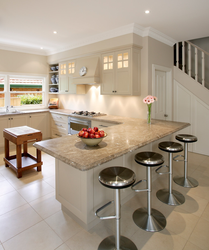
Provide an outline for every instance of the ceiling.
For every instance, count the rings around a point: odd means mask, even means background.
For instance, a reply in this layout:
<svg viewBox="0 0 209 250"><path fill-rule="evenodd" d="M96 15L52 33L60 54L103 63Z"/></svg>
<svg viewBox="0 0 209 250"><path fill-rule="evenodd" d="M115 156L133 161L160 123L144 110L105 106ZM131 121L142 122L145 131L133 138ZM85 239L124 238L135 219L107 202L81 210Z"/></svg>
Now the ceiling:
<svg viewBox="0 0 209 250"><path fill-rule="evenodd" d="M209 36L209 30L208 26L209 20L209 0L203 0L126 0L55 0L0 0L0 49L6 49L48 55L82 45L113 37L121 31L130 33L130 29L125 29L132 24L136 24L144 28L151 27L176 41L188 40L205 37ZM150 10L150 14L145 14L145 10ZM57 30L57 35L52 32Z"/></svg>

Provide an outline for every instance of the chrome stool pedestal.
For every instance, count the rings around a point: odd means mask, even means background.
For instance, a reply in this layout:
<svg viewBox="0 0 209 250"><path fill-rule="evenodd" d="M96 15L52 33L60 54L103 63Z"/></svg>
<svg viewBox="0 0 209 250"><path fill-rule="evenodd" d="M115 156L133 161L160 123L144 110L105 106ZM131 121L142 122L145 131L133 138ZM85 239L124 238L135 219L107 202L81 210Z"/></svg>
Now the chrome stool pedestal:
<svg viewBox="0 0 209 250"><path fill-rule="evenodd" d="M173 175L172 163L173 157L172 159L172 154L176 152L180 152L183 151L183 146L180 144L175 142L167 141L165 142L163 142L159 143L158 147L162 150L169 153L169 166L163 166L159 167L156 171L156 173L161 174L169 174L169 189L162 189L157 191L156 195L159 200L166 204L175 206L176 205L180 205L184 203L185 201L185 197L179 192L175 190L174 191L172 187L173 181L172 177ZM162 167L169 167L169 171L166 173L162 173L158 172Z"/></svg>
<svg viewBox="0 0 209 250"><path fill-rule="evenodd" d="M98 248L98 250L137 250L137 248L133 242L129 239L123 236L121 236L120 231L120 225L121 209L120 211L121 206L120 201L120 189L122 189L127 188L133 185L135 181L135 173L131 170L127 168L121 167L116 167L110 167L105 169L100 172L99 176L99 180L101 184L108 188L115 189L115 215L111 216L106 216L102 217L97 214L114 201L111 201L106 204L98 209L95 214L98 217L102 220L109 219L115 219L116 227L116 231L115 236L110 236L104 239L100 244Z"/></svg>
<svg viewBox="0 0 209 250"><path fill-rule="evenodd" d="M147 167L147 180L141 180L132 186L132 188L135 192L139 192L146 191L147 193L147 208L140 208L136 210L133 214L133 219L136 225L140 228L147 231L151 232L155 232L160 231L164 229L166 225L166 219L162 213L157 210L152 208L151 205L151 196L152 192L151 187L152 180L151 179L151 167L159 166L159 165L163 164L164 161L162 155L159 154L154 152L142 152L135 155L135 161L139 164ZM142 181L146 181L147 183L147 189L134 189L135 186L142 182Z"/></svg>
<svg viewBox="0 0 209 250"><path fill-rule="evenodd" d="M182 142L184 142L184 177L174 177L174 182L179 185L187 188L191 188L196 187L199 185L197 180L196 180L193 178L188 176L188 143L192 143L197 141L197 137L192 135L184 134L178 134L180 135L176 135L176 139ZM176 161L180 161L181 160L177 160L174 156L174 160Z"/></svg>

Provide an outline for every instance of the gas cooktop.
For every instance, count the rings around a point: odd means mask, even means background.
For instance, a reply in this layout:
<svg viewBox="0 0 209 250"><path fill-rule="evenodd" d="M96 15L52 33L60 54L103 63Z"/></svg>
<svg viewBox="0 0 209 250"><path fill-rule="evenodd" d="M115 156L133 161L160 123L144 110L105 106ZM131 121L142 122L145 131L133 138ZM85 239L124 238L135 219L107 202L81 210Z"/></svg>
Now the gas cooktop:
<svg viewBox="0 0 209 250"><path fill-rule="evenodd" d="M92 112L86 111L74 111L72 114L83 116L95 117L96 116L102 116L106 115L106 114L98 112L90 111Z"/></svg>

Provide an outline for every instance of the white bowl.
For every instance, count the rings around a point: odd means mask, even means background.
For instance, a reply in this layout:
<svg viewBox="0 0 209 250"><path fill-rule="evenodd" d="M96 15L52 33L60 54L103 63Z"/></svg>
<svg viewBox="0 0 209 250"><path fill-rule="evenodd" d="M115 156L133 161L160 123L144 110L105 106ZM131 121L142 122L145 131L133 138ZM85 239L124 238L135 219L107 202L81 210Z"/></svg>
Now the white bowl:
<svg viewBox="0 0 209 250"><path fill-rule="evenodd" d="M104 132L104 137L96 138L84 138L79 136L79 134L77 134L77 137L81 139L86 145L91 146L97 146L103 139L104 138L108 135L105 133Z"/></svg>

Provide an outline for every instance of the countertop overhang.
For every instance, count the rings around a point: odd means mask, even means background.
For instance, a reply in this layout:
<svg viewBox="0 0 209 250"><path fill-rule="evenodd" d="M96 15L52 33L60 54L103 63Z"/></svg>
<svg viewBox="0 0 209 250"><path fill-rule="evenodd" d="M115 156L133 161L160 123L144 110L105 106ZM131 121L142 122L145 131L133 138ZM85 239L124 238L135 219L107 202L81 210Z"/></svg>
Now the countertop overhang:
<svg viewBox="0 0 209 250"><path fill-rule="evenodd" d="M189 123L176 122L157 120L152 120L152 124L148 125L146 119L140 119L106 115L108 116L90 117L92 118L82 117L83 119L100 120L116 123L117 125L108 127L104 129L108 135L97 147L90 147L86 145L75 135L70 135L59 138L34 143L34 147L66 163L79 170L84 171L88 170L139 148L189 126ZM70 115L66 110L61 111L55 111L55 113Z"/></svg>

